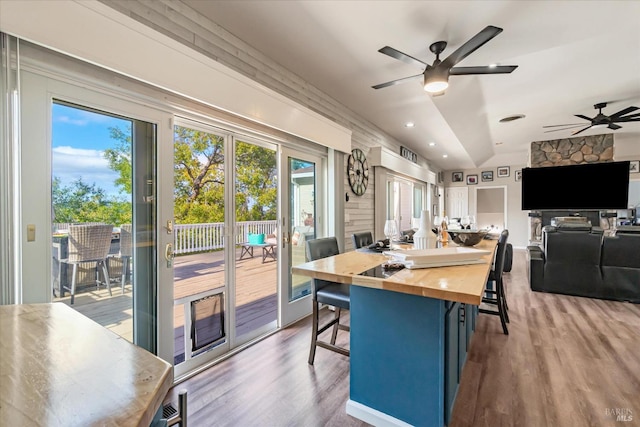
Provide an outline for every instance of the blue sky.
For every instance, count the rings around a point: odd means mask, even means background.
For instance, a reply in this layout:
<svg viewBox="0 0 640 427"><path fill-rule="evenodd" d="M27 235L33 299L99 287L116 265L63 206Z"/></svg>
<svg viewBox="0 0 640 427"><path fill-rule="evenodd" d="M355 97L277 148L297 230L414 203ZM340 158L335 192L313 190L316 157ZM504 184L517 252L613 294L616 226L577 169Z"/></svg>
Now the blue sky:
<svg viewBox="0 0 640 427"><path fill-rule="evenodd" d="M115 141L110 138L109 127L117 127L130 134L131 125L130 121L54 103L52 122L52 146L53 176L61 179L62 185L66 186L81 177L83 181L90 184L94 183L109 195L119 195L118 189L114 185L114 180L119 176L110 169L103 155L104 150L114 145Z"/></svg>

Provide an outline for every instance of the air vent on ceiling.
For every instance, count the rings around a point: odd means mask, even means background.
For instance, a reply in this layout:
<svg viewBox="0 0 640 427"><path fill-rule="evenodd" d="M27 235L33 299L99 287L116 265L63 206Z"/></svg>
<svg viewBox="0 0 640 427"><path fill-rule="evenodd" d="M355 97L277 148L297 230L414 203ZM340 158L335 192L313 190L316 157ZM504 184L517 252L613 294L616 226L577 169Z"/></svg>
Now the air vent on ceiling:
<svg viewBox="0 0 640 427"><path fill-rule="evenodd" d="M501 123L511 122L513 121L521 119L525 117L526 116L522 114L518 114L516 115L508 116L503 118L498 121Z"/></svg>

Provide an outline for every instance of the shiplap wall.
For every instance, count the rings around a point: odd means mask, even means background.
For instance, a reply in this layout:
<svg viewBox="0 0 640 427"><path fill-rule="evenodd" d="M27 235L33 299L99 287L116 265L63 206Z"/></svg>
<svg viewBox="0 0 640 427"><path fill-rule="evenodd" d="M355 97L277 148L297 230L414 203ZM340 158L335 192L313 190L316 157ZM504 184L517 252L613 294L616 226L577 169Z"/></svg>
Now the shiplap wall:
<svg viewBox="0 0 640 427"><path fill-rule="evenodd" d="M351 130L352 134L352 148L360 148L366 155L372 146L383 146L395 151L399 151L401 143L383 132L375 126L293 73L287 70L210 20L200 15L180 1L170 0L135 1L123 0L99 0L104 4L164 34L275 91ZM345 188L349 195L349 201L345 203L345 249L352 249L350 236L353 232L374 230L374 169L370 169L369 186L365 194L359 197L352 193L346 179L346 165L347 157L345 156L343 170L344 170ZM425 166L429 166L425 159L418 159Z"/></svg>

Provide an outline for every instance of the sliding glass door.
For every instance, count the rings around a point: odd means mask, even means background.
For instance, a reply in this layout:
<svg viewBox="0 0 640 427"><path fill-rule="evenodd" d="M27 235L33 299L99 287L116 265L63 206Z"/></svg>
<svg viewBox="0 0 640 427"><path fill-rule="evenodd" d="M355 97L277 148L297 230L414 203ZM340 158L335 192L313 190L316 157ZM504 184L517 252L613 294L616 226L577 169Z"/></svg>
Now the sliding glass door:
<svg viewBox="0 0 640 427"><path fill-rule="evenodd" d="M321 194L321 182L322 158L293 150L283 149L281 154L282 186L281 209L284 213L281 218L283 226L283 237L280 246L282 255L281 262L281 268L283 272L283 281L280 294L281 324L286 325L291 323L310 313L311 307L311 282L309 278L297 275L291 273L291 267L306 262L305 241L321 236L322 224L320 215L322 211Z"/></svg>
<svg viewBox="0 0 640 427"><path fill-rule="evenodd" d="M277 208L278 186L276 146L266 141L243 136L215 126L180 117L174 128L173 172L174 176L173 207L174 259L174 361L178 377L221 356L227 352L277 328L278 258L278 239Z"/></svg>
<svg viewBox="0 0 640 427"><path fill-rule="evenodd" d="M22 135L22 222L27 225L26 241L22 250L23 268L22 302L60 302L66 304L126 339L168 360L170 343L161 317L170 310L169 300L159 269L158 210L158 159L156 148L167 134L161 130L160 124L171 119L166 113L106 95L100 92L32 73L22 72L21 76L24 83L22 113Z"/></svg>

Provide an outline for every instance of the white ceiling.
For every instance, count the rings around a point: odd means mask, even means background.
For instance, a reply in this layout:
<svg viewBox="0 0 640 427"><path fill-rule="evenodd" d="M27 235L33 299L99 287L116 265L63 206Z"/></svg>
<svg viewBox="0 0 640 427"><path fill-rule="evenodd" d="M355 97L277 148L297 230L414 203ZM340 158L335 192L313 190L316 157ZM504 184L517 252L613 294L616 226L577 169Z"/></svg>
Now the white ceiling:
<svg viewBox="0 0 640 427"><path fill-rule="evenodd" d="M610 115L629 106L640 106L640 1L360 1L182 0L187 4L284 67L335 99L440 168L446 170L527 163L527 155L530 142L571 137L572 130L544 133L542 126L584 122L573 114L595 117L594 103L609 102L603 113ZM432 97L422 89L420 80L374 90L372 85L418 74L423 71L378 52L380 48L387 45L430 64L436 57L428 50L431 43L440 40L449 42L441 60L488 25L500 26L504 31L457 65L464 66L497 64L519 66L511 75L451 76L449 88L444 96ZM624 127L616 131L588 130L580 135L614 132L615 140L640 145L640 122L620 124ZM499 123L500 118L523 113L526 118L508 123ZM415 123L414 129L403 126L408 120Z"/></svg>

